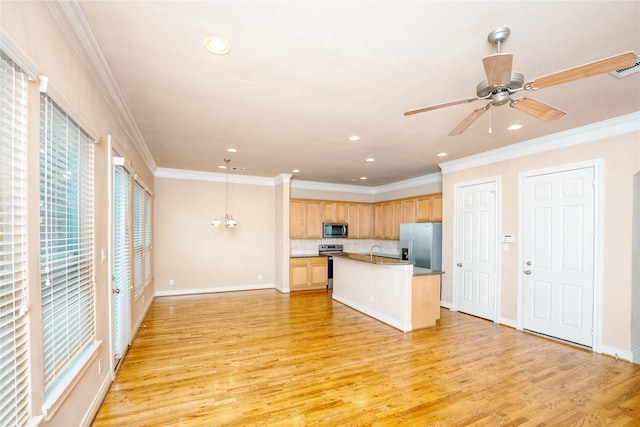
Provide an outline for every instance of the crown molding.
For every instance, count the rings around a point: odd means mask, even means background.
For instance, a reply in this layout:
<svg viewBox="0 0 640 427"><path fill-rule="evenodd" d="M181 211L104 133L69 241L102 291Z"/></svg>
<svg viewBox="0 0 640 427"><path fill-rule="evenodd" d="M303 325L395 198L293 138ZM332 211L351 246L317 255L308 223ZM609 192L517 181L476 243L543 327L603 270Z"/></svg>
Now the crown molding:
<svg viewBox="0 0 640 427"><path fill-rule="evenodd" d="M496 149L439 164L443 174L455 172L489 164L521 157L595 141L623 134L640 131L640 111L626 115L557 133Z"/></svg>
<svg viewBox="0 0 640 427"><path fill-rule="evenodd" d="M216 182L226 182L227 178L230 183L244 184L249 185L271 186L275 186L279 177L271 178L253 176L229 174L223 173L177 169L158 167L154 172L154 177L176 179L201 181Z"/></svg>
<svg viewBox="0 0 640 427"><path fill-rule="evenodd" d="M410 179L376 187L375 188L375 194L387 193L393 191L404 190L420 186L425 185L433 184L442 182L442 176L440 172L439 172Z"/></svg>
<svg viewBox="0 0 640 427"><path fill-rule="evenodd" d="M312 190L319 191L324 191L343 192L372 195L375 194L375 187L369 187L344 184L336 184L312 181L306 181L293 179L291 182L291 188Z"/></svg>
<svg viewBox="0 0 640 427"><path fill-rule="evenodd" d="M63 31L74 47L84 65L89 69L90 73L94 78L98 87L105 97L107 103L117 117L120 124L149 169L153 172L157 166L136 124L127 102L126 97L120 89L100 48L78 1L50 1L45 3Z"/></svg>

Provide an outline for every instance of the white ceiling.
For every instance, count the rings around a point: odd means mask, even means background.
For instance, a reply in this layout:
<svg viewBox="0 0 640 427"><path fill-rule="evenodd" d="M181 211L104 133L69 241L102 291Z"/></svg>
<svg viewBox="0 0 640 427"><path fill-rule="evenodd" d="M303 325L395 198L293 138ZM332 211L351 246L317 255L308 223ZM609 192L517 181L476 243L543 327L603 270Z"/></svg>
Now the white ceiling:
<svg viewBox="0 0 640 427"><path fill-rule="evenodd" d="M607 74L527 93L531 97L568 112L557 122L545 123L505 105L491 109L460 136L450 137L446 135L474 109L484 105L483 101L403 117L406 110L475 96L476 85L485 78L481 57L497 52L495 46L486 40L490 30L508 25L512 32L501 51L514 53L513 69L531 79L627 51L640 52L640 1L498 2L393 1L80 1L81 7L149 150L158 167L218 172L225 156L231 158L231 166L245 167L244 175L271 177L300 168L294 179L332 183L368 176L350 185L379 186L440 171L436 164L626 114L640 110L640 72L620 80ZM230 54L216 57L205 49L204 40L211 36L222 36L232 45ZM520 131L506 131L506 126L517 122L524 126ZM354 144L346 139L354 133L362 138ZM237 154L226 153L228 147L237 148ZM449 153L444 159L435 156L442 151ZM493 134L487 133L491 119Z"/></svg>

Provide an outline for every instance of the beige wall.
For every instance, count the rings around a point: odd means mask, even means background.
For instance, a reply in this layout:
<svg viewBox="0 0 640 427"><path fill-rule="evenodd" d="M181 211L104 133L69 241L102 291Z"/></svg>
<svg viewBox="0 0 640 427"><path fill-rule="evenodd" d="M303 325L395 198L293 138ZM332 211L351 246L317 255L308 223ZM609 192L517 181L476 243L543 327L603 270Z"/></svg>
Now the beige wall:
<svg viewBox="0 0 640 427"><path fill-rule="evenodd" d="M455 184L490 177L500 177L502 185L501 194L502 206L499 213L501 220L498 233L513 233L514 241L509 252L497 251L501 268L500 317L515 323L517 316L517 284L519 271L518 264L518 173L594 159L604 159L603 266L603 318L602 323L603 345L627 351L633 351L631 339L632 307L632 242L633 188L634 176L640 169L640 135L635 132L592 142L573 146L450 173L443 174L443 270L452 273L443 275L443 300L452 304L454 271L453 220L454 210L453 190Z"/></svg>
<svg viewBox="0 0 640 427"><path fill-rule="evenodd" d="M439 174L434 174L429 176L425 183L415 184L417 185L399 183L394 185L377 187L366 187L344 186L344 189L337 190L327 189L313 189L296 187L296 182L292 180L291 191L291 198L300 198L370 203L416 196L427 194L437 193L442 191L442 182ZM305 184L300 182L299 187Z"/></svg>
<svg viewBox="0 0 640 427"><path fill-rule="evenodd" d="M160 295L243 289L275 286L276 244L276 205L275 186L267 186L233 183L231 179L229 185L229 212L239 224L236 228L213 227L210 223L216 217L223 221L225 213L225 183L156 177L155 184L154 224L155 286L156 294ZM174 285L169 285L169 280L174 280Z"/></svg>
<svg viewBox="0 0 640 427"><path fill-rule="evenodd" d="M81 375L49 422L42 422L42 425L63 426L79 426L90 422L111 382L111 363L112 351L110 342L111 316L111 290L108 264L100 261L100 250L105 249L110 257L108 222L109 204L109 176L107 135L112 135L122 154L128 158L136 172L149 187L153 188L152 173L134 147L88 71L53 18L45 2L21 2L3 1L1 7L0 24L26 58L36 67L36 74L49 76L49 93L79 124L97 137L99 142L95 147L95 221L96 255L95 259L96 293L96 339L102 343L95 358ZM32 412L36 417L42 414L43 394L42 371L42 346L39 253L39 157L39 101L38 82L33 82L30 87L28 153L29 175L28 211L29 255L29 306L32 400ZM152 282L135 304L132 322L139 323L153 297L154 291Z"/></svg>

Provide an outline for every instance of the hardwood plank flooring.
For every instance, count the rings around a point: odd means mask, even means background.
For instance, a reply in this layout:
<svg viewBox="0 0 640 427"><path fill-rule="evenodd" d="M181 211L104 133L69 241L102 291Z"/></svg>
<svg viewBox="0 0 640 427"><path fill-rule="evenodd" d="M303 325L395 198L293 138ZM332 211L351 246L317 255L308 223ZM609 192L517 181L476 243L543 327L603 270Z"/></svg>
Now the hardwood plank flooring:
<svg viewBox="0 0 640 427"><path fill-rule="evenodd" d="M270 290L156 298L155 299L99 411L92 426L273 426L357 425L464 426L532 425L585 426L640 426L640 366L596 354L460 313L443 309L437 327L404 333L334 301L326 291L283 294Z"/></svg>

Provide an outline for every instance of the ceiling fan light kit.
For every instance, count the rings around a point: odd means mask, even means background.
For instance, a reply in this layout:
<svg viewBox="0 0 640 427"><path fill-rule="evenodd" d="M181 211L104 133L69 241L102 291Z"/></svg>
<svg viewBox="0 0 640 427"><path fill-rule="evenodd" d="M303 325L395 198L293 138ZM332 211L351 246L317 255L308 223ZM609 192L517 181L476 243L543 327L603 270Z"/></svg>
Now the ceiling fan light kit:
<svg viewBox="0 0 640 427"><path fill-rule="evenodd" d="M485 112L492 106L498 107L507 104L511 107L545 122L550 122L559 119L567 113L545 103L526 97L512 99L512 95L521 91L534 91L540 89L631 67L636 63L638 56L633 52L628 52L582 65L535 79L525 83L524 74L512 70L513 54L501 53L501 46L510 34L510 27L500 27L488 33L488 41L497 46L497 53L482 58L486 76L476 87L476 97L448 102L406 111L405 116L416 114L460 104L483 100L489 101L485 106L474 110L447 135L452 136L461 134Z"/></svg>

